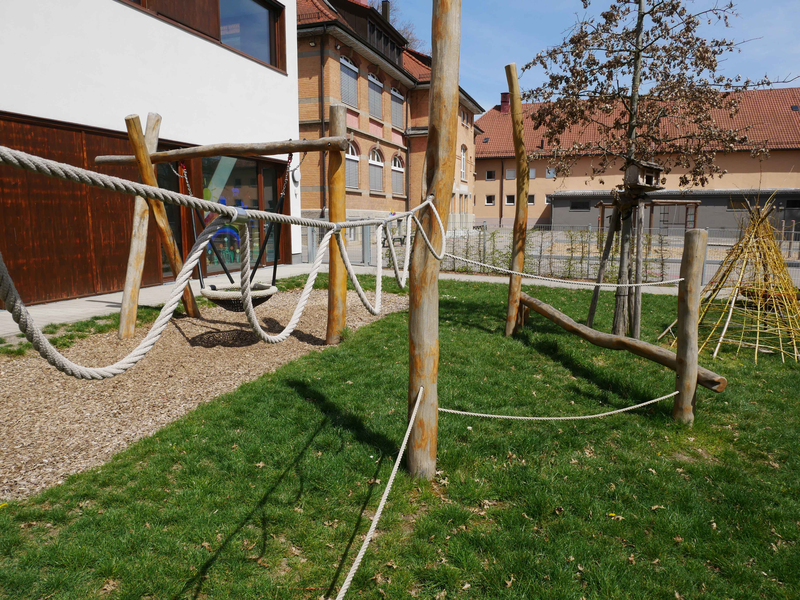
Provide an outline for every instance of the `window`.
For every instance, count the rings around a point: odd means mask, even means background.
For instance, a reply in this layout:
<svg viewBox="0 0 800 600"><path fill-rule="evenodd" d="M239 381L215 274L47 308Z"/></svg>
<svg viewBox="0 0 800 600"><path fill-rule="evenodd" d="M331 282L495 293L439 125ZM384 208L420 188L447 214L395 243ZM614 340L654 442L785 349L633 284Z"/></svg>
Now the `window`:
<svg viewBox="0 0 800 600"><path fill-rule="evenodd" d="M495 204L495 196L493 195L489 195L485 196L485 205L488 206L494 206Z"/></svg>
<svg viewBox="0 0 800 600"><path fill-rule="evenodd" d="M383 165L384 167L383 157L380 151L376 148L371 150L369 156L369 175L370 191L383 191Z"/></svg>
<svg viewBox="0 0 800 600"><path fill-rule="evenodd" d="M586 212L590 211L590 201L570 201L570 211L575 211Z"/></svg>
<svg viewBox="0 0 800 600"><path fill-rule="evenodd" d="M516 169L506 169L505 174L505 179L508 180L512 180L516 178Z"/></svg>
<svg viewBox="0 0 800 600"><path fill-rule="evenodd" d="M393 126L402 129L404 122L404 96L396 89L391 87L391 120Z"/></svg>
<svg viewBox="0 0 800 600"><path fill-rule="evenodd" d="M284 54L283 9L264 0L219 0L220 18L220 40L224 44L258 60L282 69L284 68Z"/></svg>
<svg viewBox="0 0 800 600"><path fill-rule="evenodd" d="M392 158L392 194L403 195L404 193L404 184L405 172L403 160L400 156L397 155Z"/></svg>
<svg viewBox="0 0 800 600"><path fill-rule="evenodd" d="M505 205L509 206L513 206L515 203L515 196L513 195L506 195L505 198Z"/></svg>
<svg viewBox="0 0 800 600"><path fill-rule="evenodd" d="M530 167L529 170L529 179L531 179L531 180L536 178L536 169L532 167Z"/></svg>
<svg viewBox="0 0 800 600"><path fill-rule="evenodd" d="M341 98L342 102L353 107L358 107L358 92L357 88L358 82L358 70L354 63L347 57L340 57L341 89Z"/></svg>
<svg viewBox="0 0 800 600"><path fill-rule="evenodd" d="M488 181L492 181L496 180L496 172L493 170L487 170L485 179Z"/></svg>
<svg viewBox="0 0 800 600"><path fill-rule="evenodd" d="M790 200L786 200L786 209L800 209L800 200L794 199Z"/></svg>
<svg viewBox="0 0 800 600"><path fill-rule="evenodd" d="M554 168L547 168L546 171L546 178L548 179L552 179L556 178L556 169Z"/></svg>
<svg viewBox="0 0 800 600"><path fill-rule="evenodd" d="M369 73L368 77L369 83L369 109L370 115L379 119L382 119L382 99L383 85L375 75Z"/></svg>
<svg viewBox="0 0 800 600"><path fill-rule="evenodd" d="M545 203L546 205L550 205L551 203L551 198L548 194L545 199Z"/></svg>
<svg viewBox="0 0 800 600"><path fill-rule="evenodd" d="M358 149L354 144L350 143L347 150L345 162L346 187L351 188L359 188L359 164L360 158Z"/></svg>
<svg viewBox="0 0 800 600"><path fill-rule="evenodd" d="M462 145L461 150L461 180L466 182L467 178L467 172L466 168L467 164L467 147Z"/></svg>
<svg viewBox="0 0 800 600"><path fill-rule="evenodd" d="M535 195L529 193L527 203L529 205L534 205L535 203Z"/></svg>

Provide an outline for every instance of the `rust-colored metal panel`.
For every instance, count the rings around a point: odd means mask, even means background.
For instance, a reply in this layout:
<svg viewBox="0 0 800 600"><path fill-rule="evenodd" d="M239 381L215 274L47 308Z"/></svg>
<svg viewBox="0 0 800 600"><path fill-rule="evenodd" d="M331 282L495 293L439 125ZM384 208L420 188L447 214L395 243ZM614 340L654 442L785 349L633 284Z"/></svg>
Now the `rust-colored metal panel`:
<svg viewBox="0 0 800 600"><path fill-rule="evenodd" d="M156 13L218 40L220 39L219 0L193 0L189 3L185 0L149 0L148 7L158 12Z"/></svg>
<svg viewBox="0 0 800 600"><path fill-rule="evenodd" d="M97 266L97 293L106 293L120 290L124 287L128 255L131 237L134 197L96 188L87 187L86 192L92 217L93 249ZM139 180L137 167L133 166L96 166L92 164L95 156L106 154L122 154L130 151L128 140L99 134L85 133L86 156L91 169L106 174L116 176L135 181ZM159 239L151 216L148 226L147 249L142 280L142 286L160 284L162 280L161 272Z"/></svg>

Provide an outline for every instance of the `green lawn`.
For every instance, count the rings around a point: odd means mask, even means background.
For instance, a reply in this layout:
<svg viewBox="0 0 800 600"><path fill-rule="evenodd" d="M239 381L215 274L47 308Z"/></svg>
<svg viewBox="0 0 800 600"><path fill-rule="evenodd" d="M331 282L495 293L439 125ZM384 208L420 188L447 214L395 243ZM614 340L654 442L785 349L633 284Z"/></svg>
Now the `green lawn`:
<svg viewBox="0 0 800 600"><path fill-rule="evenodd" d="M693 430L671 422L671 401L631 413L576 423L529 423L440 415L438 476L432 484L412 480L401 469L374 541L347 597L374 598L728 599L800 597L800 463L797 456L800 367L764 355L755 367L751 356L727 354L713 363L705 356L700 362L728 377L728 390L719 396L700 387ZM0 596L10 598L321 598L338 590L369 526L406 428L407 358L407 314L394 314L351 334L341 346L311 354L206 405L97 468L25 502L0 507ZM529 415L575 415L602 412L651 399L674 390L674 373L642 359L590 346L534 314L522 335L504 339L506 286L441 281L440 405L481 412ZM652 341L673 319L676 298L644 295L643 338ZM526 291L583 321L591 292L528 287ZM609 331L612 295L602 295L597 327Z"/></svg>

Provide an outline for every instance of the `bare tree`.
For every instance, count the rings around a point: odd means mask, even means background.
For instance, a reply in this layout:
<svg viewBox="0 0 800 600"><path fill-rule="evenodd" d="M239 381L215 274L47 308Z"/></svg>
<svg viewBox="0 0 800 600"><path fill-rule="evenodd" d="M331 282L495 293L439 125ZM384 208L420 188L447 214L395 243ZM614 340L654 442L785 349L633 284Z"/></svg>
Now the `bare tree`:
<svg viewBox="0 0 800 600"><path fill-rule="evenodd" d="M752 144L745 129L736 129L733 120L739 109L740 98L735 92L766 83L727 77L718 72L722 55L739 51L739 43L729 39L707 39L699 33L703 23L729 26L729 18L736 15L733 3L710 0L703 9L696 6L692 0L605 0L610 6L597 17L581 18L569 31L562 44L539 53L523 70L540 67L545 71L545 83L525 93L525 100L538 102L531 115L536 129L544 128L544 137L554 150L549 154L551 165L562 175L570 173L579 159L592 156L590 178L648 161L658 161L666 174L675 169L680 170L680 186L705 186L711 178L725 174L715 161L716 155L748 147L755 156L766 152L762 144ZM641 194L622 181L617 187L614 216L622 222L619 282L627 283L632 210L641 200ZM615 310L614 333L625 334L628 330L627 292L619 292ZM637 260L637 281L641 278L641 260ZM597 288L588 323L593 320ZM633 328L638 330L637 308ZM586 10L591 0L581 0ZM609 238L618 224L612 223Z"/></svg>

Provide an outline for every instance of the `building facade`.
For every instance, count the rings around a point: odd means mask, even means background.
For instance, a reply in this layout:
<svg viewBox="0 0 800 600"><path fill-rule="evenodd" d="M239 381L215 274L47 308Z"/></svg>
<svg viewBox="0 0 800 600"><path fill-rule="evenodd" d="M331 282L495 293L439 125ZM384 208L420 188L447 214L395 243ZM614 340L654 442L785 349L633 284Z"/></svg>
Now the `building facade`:
<svg viewBox="0 0 800 600"><path fill-rule="evenodd" d="M134 112L142 116L142 126L149 111L161 114L160 149L210 143L268 141L298 138L296 11L295 0L196 0L190 3L179 0L31 0L0 4L0 38L20 59L4 62L0 101L0 144L88 169L137 180L136 167L95 167L95 155L131 153L123 117ZM25 302L40 302L117 291L123 288L131 233L133 198L55 180L0 166L0 209L5 216L0 225L0 249ZM286 155L248 160L222 157L186 161L189 186L171 170L181 171L180 164L158 166L159 185L226 203L273 210L286 173ZM160 284L174 277L162 255L156 229L151 218L143 285ZM186 209L167 206L173 232L185 256L203 224ZM238 233L231 229L214 240L221 254L234 264L248 253L238 247ZM280 262L288 262L301 253L300 233L284 226ZM299 187L290 184L283 212L300 214ZM209 252L202 268L210 274L221 268ZM263 226L253 232L263 236Z"/></svg>
<svg viewBox="0 0 800 600"><path fill-rule="evenodd" d="M800 221L800 87L743 92L740 111L732 125L738 128L749 127L748 136L753 141L765 140L770 156L765 159L752 158L749 151L743 150L717 155L716 162L725 172L724 176L711 179L706 187L683 189L679 186L680 169L676 169L666 176L665 189L649 194L647 198L658 201L646 209L645 222L656 228L679 228L689 226L728 229L738 228L747 214L745 202L776 196L775 223ZM611 210L602 210L599 205L611 203L613 188L622 181L622 172L609 172L600 177L591 178L592 156L578 160L568 177L557 176L544 155L553 150L546 146L541 132L534 131L531 120L525 120L525 145L531 157L528 205L528 225L600 226L601 213L608 221ZM501 94L501 103L490 110L475 123L484 131L476 136L476 221L494 227L513 227L516 198L516 167L507 94ZM699 201L696 217L685 205ZM523 105L524 110L530 111L532 105Z"/></svg>
<svg viewBox="0 0 800 600"><path fill-rule="evenodd" d="M366 0L298 0L298 54L300 131L303 138L317 139L328 134L330 106L341 104L347 106L347 135L351 144L345 156L347 218L375 217L408 210L421 203L424 155L427 142L430 57L407 48L407 42L390 23L390 3L385 1L381 12L370 8ZM454 182L454 210L471 213L472 186L474 182L474 139L472 128L474 116L483 110L461 90L459 146L464 166ZM305 216L327 218L327 156L306 157L302 167L302 209ZM459 216L454 222L465 227L470 219Z"/></svg>

